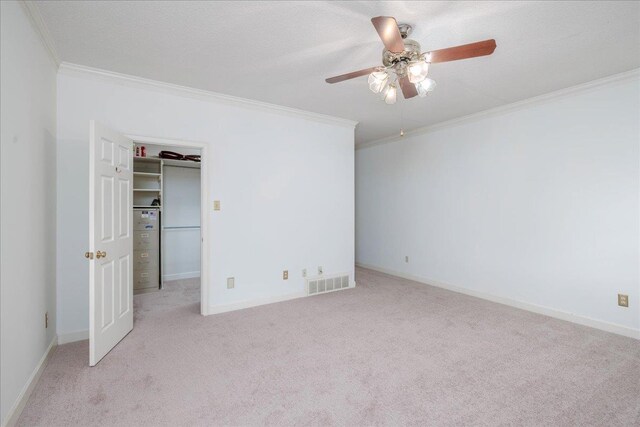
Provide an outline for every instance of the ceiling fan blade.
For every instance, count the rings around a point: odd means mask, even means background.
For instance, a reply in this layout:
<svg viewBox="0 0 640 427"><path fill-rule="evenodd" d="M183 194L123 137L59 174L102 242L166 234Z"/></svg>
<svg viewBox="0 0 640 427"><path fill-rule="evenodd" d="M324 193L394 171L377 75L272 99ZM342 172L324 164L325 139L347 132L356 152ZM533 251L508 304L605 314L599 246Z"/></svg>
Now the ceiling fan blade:
<svg viewBox="0 0 640 427"><path fill-rule="evenodd" d="M371 19L374 26L386 48L390 51L395 53L404 51L404 43L395 18L391 17L379 16Z"/></svg>
<svg viewBox="0 0 640 427"><path fill-rule="evenodd" d="M398 79L404 98L407 99L417 96L418 94L417 90L414 84L410 82L408 76L405 75L405 76L399 79Z"/></svg>
<svg viewBox="0 0 640 427"><path fill-rule="evenodd" d="M446 62L470 58L484 56L492 54L496 47L496 43L494 39L491 39L474 43L448 48L428 52L424 54L428 62L435 63Z"/></svg>
<svg viewBox="0 0 640 427"><path fill-rule="evenodd" d="M358 77L369 74L375 71L380 67L373 67L364 69L341 75L325 79L326 82L331 84L340 82Z"/></svg>

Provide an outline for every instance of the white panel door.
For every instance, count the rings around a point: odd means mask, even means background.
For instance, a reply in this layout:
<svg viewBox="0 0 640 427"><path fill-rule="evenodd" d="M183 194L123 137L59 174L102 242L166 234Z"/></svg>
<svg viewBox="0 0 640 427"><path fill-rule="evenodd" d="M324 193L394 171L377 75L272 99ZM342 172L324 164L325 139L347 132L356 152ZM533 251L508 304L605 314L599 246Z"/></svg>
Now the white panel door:
<svg viewBox="0 0 640 427"><path fill-rule="evenodd" d="M93 253L90 270L90 366L94 366L121 340L133 329L133 270L132 266L133 242L133 217L132 213L133 183L133 141L94 122L90 122L90 249Z"/></svg>

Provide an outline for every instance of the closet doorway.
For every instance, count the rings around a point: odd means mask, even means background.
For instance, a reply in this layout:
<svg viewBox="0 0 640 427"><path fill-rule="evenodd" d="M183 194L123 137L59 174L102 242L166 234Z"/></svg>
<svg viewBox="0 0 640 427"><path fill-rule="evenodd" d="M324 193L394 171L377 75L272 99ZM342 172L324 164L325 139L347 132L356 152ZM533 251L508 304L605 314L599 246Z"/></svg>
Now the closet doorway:
<svg viewBox="0 0 640 427"><path fill-rule="evenodd" d="M208 295L206 283L206 257L205 253L207 184L206 153L206 144L174 140L135 136L128 136L134 141L133 176L133 243L134 247L133 258L134 310L147 311L157 311L178 306L191 305L202 315L208 315ZM157 253L153 248L154 244L158 246Z"/></svg>
<svg viewBox="0 0 640 427"><path fill-rule="evenodd" d="M134 308L140 315L186 306L196 307L200 303L201 231L200 223L201 203L201 149L176 146L164 146L134 141L133 176L133 274Z"/></svg>

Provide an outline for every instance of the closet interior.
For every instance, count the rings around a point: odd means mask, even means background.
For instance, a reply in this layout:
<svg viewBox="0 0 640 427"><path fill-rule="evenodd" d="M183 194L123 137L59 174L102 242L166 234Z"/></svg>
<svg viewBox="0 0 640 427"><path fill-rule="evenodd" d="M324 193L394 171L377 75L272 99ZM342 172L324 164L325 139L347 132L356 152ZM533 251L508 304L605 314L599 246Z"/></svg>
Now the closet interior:
<svg viewBox="0 0 640 427"><path fill-rule="evenodd" d="M134 294L146 293L164 289L174 281L200 278L201 236L200 228L201 178L199 156L199 150L175 147L136 143L133 165L134 175L133 195L134 261L133 269L134 279Z"/></svg>

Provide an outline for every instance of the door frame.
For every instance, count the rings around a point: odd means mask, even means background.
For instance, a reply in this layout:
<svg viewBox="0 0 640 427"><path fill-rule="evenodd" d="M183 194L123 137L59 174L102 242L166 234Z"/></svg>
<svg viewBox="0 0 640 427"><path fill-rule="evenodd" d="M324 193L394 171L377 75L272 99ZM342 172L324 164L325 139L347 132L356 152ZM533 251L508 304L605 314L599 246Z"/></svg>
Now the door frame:
<svg viewBox="0 0 640 427"><path fill-rule="evenodd" d="M209 285L208 281L210 245L208 235L211 216L208 209L209 193L209 152L210 144L202 142L174 139L125 134L127 138L132 139L134 143L145 143L153 145L158 145L189 148L201 150L201 156L203 160L200 165L201 195L200 193L201 213L200 227L201 235L201 242L200 246L201 250L200 275L201 303L201 315L205 316L209 315Z"/></svg>

